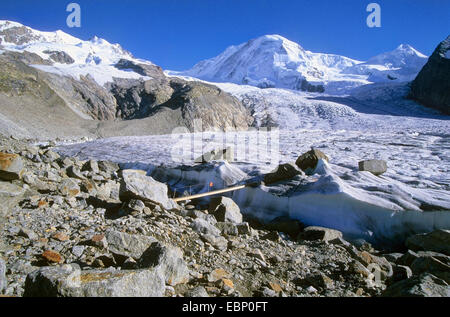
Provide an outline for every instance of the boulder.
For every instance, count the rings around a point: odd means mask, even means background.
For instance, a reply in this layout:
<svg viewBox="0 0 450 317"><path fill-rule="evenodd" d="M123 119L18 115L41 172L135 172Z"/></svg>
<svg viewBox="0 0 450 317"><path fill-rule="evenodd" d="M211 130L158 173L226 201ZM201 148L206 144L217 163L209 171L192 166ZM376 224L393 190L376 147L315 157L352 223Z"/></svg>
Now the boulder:
<svg viewBox="0 0 450 317"><path fill-rule="evenodd" d="M10 208L14 207L21 199L26 191L23 188L16 185L8 182L4 182L0 181L0 217L5 215L9 212Z"/></svg>
<svg viewBox="0 0 450 317"><path fill-rule="evenodd" d="M421 251L421 250L438 252L443 254L450 255L450 230L436 230L426 234L420 234L414 235L410 237L406 240L406 246L410 249L416 251Z"/></svg>
<svg viewBox="0 0 450 317"><path fill-rule="evenodd" d="M272 220L264 225L264 228L268 230L282 232L289 235L291 238L295 239L304 228L304 226L300 221L283 216L281 216Z"/></svg>
<svg viewBox="0 0 450 317"><path fill-rule="evenodd" d="M202 234L208 234L216 236L219 236L222 232L216 227L204 219L200 218L196 218L191 224L190 227L196 232Z"/></svg>
<svg viewBox="0 0 450 317"><path fill-rule="evenodd" d="M381 160L367 160L359 162L359 171L367 171L377 176L384 174L387 170L387 164L385 161Z"/></svg>
<svg viewBox="0 0 450 317"><path fill-rule="evenodd" d="M264 182L267 186L268 185L282 181L287 180L289 180L295 177L295 176L304 174L303 171L299 170L295 164L287 163L285 164L279 165L277 169L274 171L265 175L264 178Z"/></svg>
<svg viewBox="0 0 450 317"><path fill-rule="evenodd" d="M303 232L299 234L299 240L313 240L330 241L335 239L342 238L343 236L342 232L332 229L314 226L310 226L310 227L305 228Z"/></svg>
<svg viewBox="0 0 450 317"><path fill-rule="evenodd" d="M168 188L165 184L158 182L151 177L146 175L146 171L134 170L122 170L122 178L120 184L119 196L121 201L126 202L130 201L132 199L136 199L158 205L167 210L177 209L177 205L173 200L168 198Z"/></svg>
<svg viewBox="0 0 450 317"><path fill-rule="evenodd" d="M383 297L450 297L450 288L448 284L444 281L440 279L429 273L426 273L421 275L412 277L408 279L393 284L386 289L382 294Z"/></svg>
<svg viewBox="0 0 450 317"><path fill-rule="evenodd" d="M81 271L77 264L52 267L44 267L29 274L26 279L24 296L27 297L163 297L165 290L164 278L159 270L155 269L133 270L87 270Z"/></svg>
<svg viewBox="0 0 450 317"><path fill-rule="evenodd" d="M400 265L396 265L393 269L393 273L391 277L387 280L387 285L391 285L400 281L411 278L413 273L412 274L412 270L409 267Z"/></svg>
<svg viewBox="0 0 450 317"><path fill-rule="evenodd" d="M295 164L303 171L307 174L312 174L316 168L318 163L319 163L319 160L324 160L328 162L329 158L321 151L317 149L312 149L312 150L300 156L297 160Z"/></svg>
<svg viewBox="0 0 450 317"><path fill-rule="evenodd" d="M116 254L126 257L131 257L135 259L140 259L143 254L153 243L158 241L155 238L142 235L131 235L126 233L112 230L106 232L106 239L109 251Z"/></svg>
<svg viewBox="0 0 450 317"><path fill-rule="evenodd" d="M409 97L416 100L425 106L437 109L447 114L450 114L450 60L449 56L450 48L450 35L444 41L440 43L428 60L427 62L411 85L411 91Z"/></svg>
<svg viewBox="0 0 450 317"><path fill-rule="evenodd" d="M411 269L413 273L418 275L424 273L430 273L441 279L447 281L445 282L450 283L450 265L442 262L434 257L430 256L431 257L421 257L415 260L411 265Z"/></svg>
<svg viewBox="0 0 450 317"><path fill-rule="evenodd" d="M215 197L211 199L209 206L209 213L214 215L218 222L229 222L237 224L242 223L243 219L239 206L231 199L226 197Z"/></svg>
<svg viewBox="0 0 450 317"><path fill-rule="evenodd" d="M234 159L234 152L232 147L228 147L224 149L215 149L210 152L204 154L195 160L196 161L193 162L202 164L207 163L213 161L223 160L225 161L232 162Z"/></svg>
<svg viewBox="0 0 450 317"><path fill-rule="evenodd" d="M0 152L0 180L9 181L20 179L25 172L24 163L20 156L16 154L11 154Z"/></svg>
<svg viewBox="0 0 450 317"><path fill-rule="evenodd" d="M142 255L138 263L140 268L154 268L160 270L165 279L165 283L169 285L174 286L178 284L185 283L188 281L189 274L189 270L183 258L183 252L179 248L162 244L158 242L154 242Z"/></svg>
<svg viewBox="0 0 450 317"><path fill-rule="evenodd" d="M62 180L58 187L59 192L63 195L65 196L74 197L78 196L81 192L80 186L79 186L77 182L72 179L67 178Z"/></svg>

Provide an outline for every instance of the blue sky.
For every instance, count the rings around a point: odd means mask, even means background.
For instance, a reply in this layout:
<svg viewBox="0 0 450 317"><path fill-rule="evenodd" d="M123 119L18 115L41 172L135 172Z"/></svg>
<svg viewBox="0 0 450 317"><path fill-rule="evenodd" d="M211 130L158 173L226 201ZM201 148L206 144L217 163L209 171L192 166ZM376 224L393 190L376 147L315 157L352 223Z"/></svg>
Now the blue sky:
<svg viewBox="0 0 450 317"><path fill-rule="evenodd" d="M57 0L1 0L0 9L0 19L7 19L16 21L40 30L51 31L59 29L86 40L95 35L104 38L113 43L119 43L137 57L150 60L166 69L179 70L188 69L201 60L216 56L231 45L238 44L265 34L279 34L300 44L306 49L316 52L334 53L361 60L365 60L380 53L392 50L402 43L409 44L425 54L430 55L437 45L450 33L450 0L259 0L75 0L71 1ZM67 28L66 23L67 13L65 9L70 2L78 2L82 7L82 28ZM377 2L381 5L382 28L368 28L366 24L367 13L366 8L370 2Z"/></svg>

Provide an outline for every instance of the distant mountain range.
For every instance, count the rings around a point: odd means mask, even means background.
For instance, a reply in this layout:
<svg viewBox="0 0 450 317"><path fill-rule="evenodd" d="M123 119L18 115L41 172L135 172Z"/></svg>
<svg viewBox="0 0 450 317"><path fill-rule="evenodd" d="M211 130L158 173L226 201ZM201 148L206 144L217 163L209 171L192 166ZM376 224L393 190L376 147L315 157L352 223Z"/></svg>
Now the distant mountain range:
<svg viewBox="0 0 450 317"><path fill-rule="evenodd" d="M341 92L348 92L349 89L366 84L382 82L399 82L412 81L427 61L428 57L418 51L409 45L403 44L392 51L378 55L365 62L359 61L343 56L332 54L314 53L306 50L301 46L279 35L266 35L239 45L230 47L217 57L202 61L189 70L180 72L170 72L174 74L194 77L213 82L227 82L250 85L262 88L283 88L314 92L324 92L334 94Z"/></svg>

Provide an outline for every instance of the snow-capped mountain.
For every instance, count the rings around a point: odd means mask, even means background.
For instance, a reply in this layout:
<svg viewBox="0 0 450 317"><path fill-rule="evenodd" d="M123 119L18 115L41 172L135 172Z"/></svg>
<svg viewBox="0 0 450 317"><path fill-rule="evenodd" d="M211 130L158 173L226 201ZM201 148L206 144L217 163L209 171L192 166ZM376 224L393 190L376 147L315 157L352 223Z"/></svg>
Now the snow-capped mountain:
<svg viewBox="0 0 450 317"><path fill-rule="evenodd" d="M42 32L28 27L16 22L0 20L0 45L2 45L4 50L35 53L45 60L50 58L56 62L52 65L35 65L34 67L38 68L44 71L66 76L71 76L78 80L81 74L82 76L91 75L97 83L102 86L108 82L112 82L114 77L119 78L132 78L136 79L145 77L133 71L123 70L119 69L115 66L120 60L124 59L143 64L153 65L151 62L135 59L130 52L126 51L118 44L112 44L101 38L95 37L88 41L84 41L70 35L62 31L50 32ZM59 55L66 58L53 58Z"/></svg>
<svg viewBox="0 0 450 317"><path fill-rule="evenodd" d="M279 35L266 35L237 46L232 46L226 49L225 52L214 58L200 62L191 69L183 72L170 72L174 74L194 77L213 82L227 82L239 84L246 84L263 88L273 87L316 92L338 93L361 85L376 82L399 81L409 81L413 79L427 61L427 57L408 45L400 45L396 50L373 57L366 62L356 60L343 56L331 54L315 53L306 50L298 44L291 41Z"/></svg>

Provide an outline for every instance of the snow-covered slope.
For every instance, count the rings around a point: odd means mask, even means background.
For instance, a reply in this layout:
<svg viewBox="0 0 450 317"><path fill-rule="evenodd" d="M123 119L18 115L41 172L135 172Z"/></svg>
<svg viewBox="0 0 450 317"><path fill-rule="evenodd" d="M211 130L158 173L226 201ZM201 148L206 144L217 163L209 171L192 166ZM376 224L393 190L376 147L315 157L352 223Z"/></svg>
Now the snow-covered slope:
<svg viewBox="0 0 450 317"><path fill-rule="evenodd" d="M170 72L170 74L194 77L213 82L225 82L250 85L262 88L274 87L298 90L320 91L320 89L310 89L307 84L317 87L324 87L326 92L331 93L345 92L352 88L373 82L402 81L409 81L413 79L427 61L427 57L408 45L401 45L394 51L376 56L365 62L359 61L342 56L332 54L314 53L306 50L298 44L291 41L279 35L266 35L237 46L230 46L225 52L214 58L200 62L191 69L183 72Z"/></svg>
<svg viewBox="0 0 450 317"><path fill-rule="evenodd" d="M35 65L35 67L47 72L55 73L60 75L71 76L78 80L80 75L85 76L89 74L95 79L98 84L103 85L108 82L112 82L114 77L121 78L134 78L132 79L144 78L149 79L131 70L120 70L113 66L122 59L126 59L132 61L143 64L152 64L151 62L135 59L132 54L123 49L119 44L112 44L101 38L95 37L88 41L81 40L61 31L51 32L43 32L35 30L16 22L0 20L0 43L4 50L35 53L45 60L49 59L50 55L56 52L63 52L74 61L71 63L66 63L56 62L52 65Z"/></svg>

